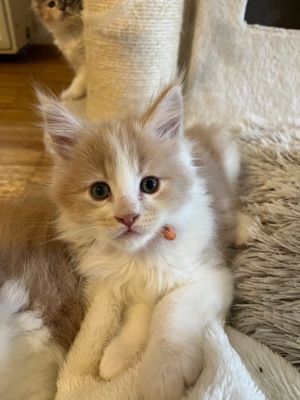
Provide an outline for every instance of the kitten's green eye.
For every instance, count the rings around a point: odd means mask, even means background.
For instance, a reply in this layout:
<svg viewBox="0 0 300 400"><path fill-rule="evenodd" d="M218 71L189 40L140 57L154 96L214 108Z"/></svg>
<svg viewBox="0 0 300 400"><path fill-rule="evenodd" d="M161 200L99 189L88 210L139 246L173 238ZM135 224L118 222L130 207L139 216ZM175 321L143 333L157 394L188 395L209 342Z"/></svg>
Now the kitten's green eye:
<svg viewBox="0 0 300 400"><path fill-rule="evenodd" d="M157 178L153 177L146 177L141 181L140 188L142 192L149 194L156 192L159 186L159 181Z"/></svg>
<svg viewBox="0 0 300 400"><path fill-rule="evenodd" d="M48 3L48 7L50 8L54 8L56 6L56 2L55 1L51 1Z"/></svg>
<svg viewBox="0 0 300 400"><path fill-rule="evenodd" d="M109 197L111 193L110 188L105 182L98 182L91 186L90 192L94 200L100 200L98 201L104 200Z"/></svg>

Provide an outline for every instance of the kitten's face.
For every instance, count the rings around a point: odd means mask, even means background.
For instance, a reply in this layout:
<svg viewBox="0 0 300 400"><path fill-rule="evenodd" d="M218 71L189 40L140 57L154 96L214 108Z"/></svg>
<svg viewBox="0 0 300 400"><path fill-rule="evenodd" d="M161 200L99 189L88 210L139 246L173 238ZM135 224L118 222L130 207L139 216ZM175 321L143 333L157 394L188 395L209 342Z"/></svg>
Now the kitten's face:
<svg viewBox="0 0 300 400"><path fill-rule="evenodd" d="M73 126L73 135L76 130L76 138L59 138L56 144L59 148L53 186L54 196L61 210L63 220L71 240L75 238L83 243L95 241L95 247L107 244L111 244L129 252L138 250L156 237L160 237L163 227L171 222L172 215L178 211L186 202L191 190L195 176L195 172L185 150L184 139L181 135L181 115L177 115L178 121L167 121L160 115L162 111L169 117L173 110L164 110L161 103L148 122L140 120L131 120L101 124L80 122L80 126ZM181 107L181 98L175 99L176 105L171 103L170 107ZM172 103L173 99L165 99ZM182 111L178 109L174 113Z"/></svg>
<svg viewBox="0 0 300 400"><path fill-rule="evenodd" d="M79 14L81 9L81 0L36 0L32 0L33 7L36 11L44 23L49 27L54 26L59 23L66 20L66 19Z"/></svg>

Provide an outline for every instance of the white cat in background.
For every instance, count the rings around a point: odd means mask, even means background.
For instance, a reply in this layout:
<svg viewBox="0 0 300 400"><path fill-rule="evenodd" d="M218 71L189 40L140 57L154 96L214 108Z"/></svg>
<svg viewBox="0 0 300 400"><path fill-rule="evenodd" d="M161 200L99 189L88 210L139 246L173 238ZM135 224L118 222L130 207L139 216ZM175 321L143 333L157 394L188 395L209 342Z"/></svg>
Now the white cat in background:
<svg viewBox="0 0 300 400"><path fill-rule="evenodd" d="M82 6L82 0L32 0L32 6L36 13L47 28L52 34L54 38L54 42L61 51L76 73L76 75L71 84L61 95L62 100L74 100L82 98L86 93L86 78L85 55L85 49L83 37L83 24L81 16Z"/></svg>

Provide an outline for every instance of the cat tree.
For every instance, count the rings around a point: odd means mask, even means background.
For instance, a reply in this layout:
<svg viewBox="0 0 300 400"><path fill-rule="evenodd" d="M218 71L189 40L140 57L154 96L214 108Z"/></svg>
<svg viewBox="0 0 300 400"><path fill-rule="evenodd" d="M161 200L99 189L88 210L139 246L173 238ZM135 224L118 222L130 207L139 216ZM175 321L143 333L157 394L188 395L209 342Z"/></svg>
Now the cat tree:
<svg viewBox="0 0 300 400"><path fill-rule="evenodd" d="M188 114L193 119L200 114L209 120L227 120L232 117L236 118L257 116L272 120L298 119L300 115L300 103L299 99L300 79L299 69L300 65L300 32L296 31L257 25L248 25L244 18L247 4L247 0L212 0L208 1L199 1L195 27L192 55L188 73L188 91L190 99Z"/></svg>
<svg viewBox="0 0 300 400"><path fill-rule="evenodd" d="M84 16L85 20L86 54L88 69L88 86L87 109L88 115L92 118L107 118L126 115L130 113L141 112L145 104L145 99L149 99L158 91L161 84L175 77L177 73L177 64L184 0L166 0L138 1L128 0L124 1L108 0L86 0Z"/></svg>
<svg viewBox="0 0 300 400"><path fill-rule="evenodd" d="M142 108L146 100L151 99L157 92L161 84L172 79L177 73L180 39L184 40L186 36L194 41L185 42L181 48L187 55L192 47L190 60L183 60L187 67L187 93L190 100L187 112L190 119L221 120L255 115L269 119L299 118L300 113L299 92L299 73L300 59L299 46L300 36L298 31L288 30L256 25L248 25L244 18L247 0L213 0L207 1L185 0L156 0L149 2L138 0L85 0L85 19L88 72L88 87L87 110L91 118L117 116ZM187 21L188 9L192 9L193 14ZM180 37L183 25L185 35ZM183 13L185 17L184 26L182 21Z"/></svg>
<svg viewBox="0 0 300 400"><path fill-rule="evenodd" d="M85 0L84 16L88 74L87 114L92 118L108 118L140 112L157 92L163 83L172 80L178 71L178 61L186 67L186 124L201 122L220 122L229 126L235 133L241 148L246 173L242 182L241 202L244 210L253 216L252 244L239 254L234 264L237 286L232 322L237 329L248 334L284 356L300 369L299 343L300 315L300 281L298 267L300 263L300 125L299 121L300 111L300 31L295 31L248 24L244 19L247 0L155 0L151 1L133 0ZM281 400L284 396L278 387L278 379L284 374L286 380L283 384L289 391L289 398L297 400L300 390L300 375L283 360L279 362L268 352L265 368L258 369L263 349L256 341L253 348L240 336L236 337L229 329L230 339L258 385L270 398ZM102 387L103 398L137 399L134 389L134 372L117 381L114 387L107 385ZM60 378L58 400L75 398L67 395L70 386L78 385L67 372L68 365ZM240 393L239 398L246 398Z"/></svg>

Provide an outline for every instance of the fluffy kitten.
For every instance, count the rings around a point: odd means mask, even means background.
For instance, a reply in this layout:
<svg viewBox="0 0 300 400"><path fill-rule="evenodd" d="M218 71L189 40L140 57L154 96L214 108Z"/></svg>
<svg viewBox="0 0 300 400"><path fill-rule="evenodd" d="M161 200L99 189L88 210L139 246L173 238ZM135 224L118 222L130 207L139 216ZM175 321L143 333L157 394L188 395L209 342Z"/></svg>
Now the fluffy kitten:
<svg viewBox="0 0 300 400"><path fill-rule="evenodd" d="M217 317L224 321L232 299L233 286L231 274L225 263L224 250L234 238L236 227L235 187L239 171L239 155L235 145L221 130L196 127L183 134L183 106L180 86L174 85L166 91L143 118L94 123L81 120L72 115L60 104L50 98L40 96L41 106L45 120L45 130L50 134L55 155L54 179L52 185L52 196L59 208L58 229L79 255L80 260L78 270L87 280L86 297L90 298L105 289L123 304L124 319L120 334L113 339L106 349L100 364L100 375L107 380L112 379L134 363L145 349L138 377L139 389L146 400L180 399L186 385L193 384L201 370L201 342L202 328L211 320ZM175 240L166 240L164 233L165 227L172 227L176 234ZM81 354L75 362L80 363Z"/></svg>
<svg viewBox="0 0 300 400"><path fill-rule="evenodd" d="M56 44L75 71L76 75L69 88L62 92L61 97L64 100L74 100L83 97L86 93L86 79L85 56L85 49L83 37L83 24L81 16L82 6L82 0L32 0L32 4L33 8L44 24L53 35L55 44Z"/></svg>
<svg viewBox="0 0 300 400"><path fill-rule="evenodd" d="M100 375L105 379L112 379L134 363L143 353L138 378L139 389L146 400L180 399L186 385L193 384L201 371L201 329L212 319L219 317L223 322L232 299L232 278L224 258L225 247L234 239L236 227L235 188L239 169L239 156L235 146L221 130L196 127L185 134L183 130L183 106L180 86L175 85L166 90L144 117L109 122L93 122L80 120L57 101L44 95L39 95L45 130L49 133L54 153L53 179L50 190L52 201L45 197L25 204L3 206L0 227L1 290L0 295L0 399L53 399L57 370L81 320L81 306L78 300L78 280L74 275L70 254L77 254L79 273L85 278L84 295L88 302L100 293L108 293L122 305L124 318L120 333L108 345L100 363ZM75 371L88 353L85 342L82 350L73 352L71 357ZM165 227L172 227L177 237L173 240L166 240ZM95 335L93 343L87 343L96 355L98 340ZM54 219L60 236L58 240L52 226ZM100 320L96 324L106 323Z"/></svg>
<svg viewBox="0 0 300 400"><path fill-rule="evenodd" d="M0 203L0 396L1 400L49 400L54 399L58 369L75 336L79 329L83 313L80 292L79 278L75 271L74 260L66 245L57 239L53 223L57 215L57 209L44 192L19 201L12 200Z"/></svg>

